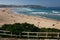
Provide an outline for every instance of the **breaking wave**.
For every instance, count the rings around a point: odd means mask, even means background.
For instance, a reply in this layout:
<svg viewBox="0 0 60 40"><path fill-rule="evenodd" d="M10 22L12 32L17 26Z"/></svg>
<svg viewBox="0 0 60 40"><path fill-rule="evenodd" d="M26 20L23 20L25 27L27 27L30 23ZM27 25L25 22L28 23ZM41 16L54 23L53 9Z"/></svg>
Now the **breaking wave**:
<svg viewBox="0 0 60 40"><path fill-rule="evenodd" d="M52 8L48 9L47 8L45 9L39 9L27 8L15 8L14 7L13 12L20 14L22 14L20 13L29 15L31 14L32 15L41 16L49 18L51 18L55 19L60 20L60 10L54 9L56 10L50 9Z"/></svg>
<svg viewBox="0 0 60 40"><path fill-rule="evenodd" d="M26 14L26 13L36 15L36 14L41 15L56 15L60 16L60 12L58 11L52 10L47 12L45 11L37 11L30 8L17 8L13 10L17 13L21 13Z"/></svg>
<svg viewBox="0 0 60 40"><path fill-rule="evenodd" d="M56 11L52 11L52 13L56 13L56 14L60 13L60 12Z"/></svg>
<svg viewBox="0 0 60 40"><path fill-rule="evenodd" d="M46 12L33 12L30 14L49 14Z"/></svg>
<svg viewBox="0 0 60 40"><path fill-rule="evenodd" d="M32 14L37 15L35 14L42 15L56 15L60 16L60 13L55 13L49 12L51 13L47 12L33 12L29 13Z"/></svg>

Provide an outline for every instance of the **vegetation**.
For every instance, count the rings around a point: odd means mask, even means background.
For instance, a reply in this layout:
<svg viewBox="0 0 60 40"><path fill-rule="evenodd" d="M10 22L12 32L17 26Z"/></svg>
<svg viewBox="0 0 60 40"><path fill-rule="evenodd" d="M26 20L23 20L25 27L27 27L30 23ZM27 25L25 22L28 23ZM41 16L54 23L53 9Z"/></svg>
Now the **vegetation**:
<svg viewBox="0 0 60 40"><path fill-rule="evenodd" d="M59 29L51 28L39 28L33 25L34 24L23 23L19 24L21 23L16 23L14 24L6 24L2 25L2 27L0 29L3 30L10 31L10 32L5 33L7 34L11 34L12 31L12 33L14 35L15 34L22 36L20 37L23 38L22 34L23 35L25 34L21 32L59 32L60 32L60 30ZM1 37L11 37L12 36L7 35L2 35L0 34ZM52 36L53 37L57 35L58 34L48 34L48 36ZM35 33L31 34L31 33L29 35L37 36L36 35ZM45 36L45 34L39 34L39 36ZM17 38L19 38L19 36L15 36ZM13 37L14 37L13 35L12 38Z"/></svg>
<svg viewBox="0 0 60 40"><path fill-rule="evenodd" d="M39 28L33 25L34 24L23 23L19 24L21 23L16 23L14 24L6 24L2 25L2 27L0 29L9 31L14 33L18 33L17 34L21 32L60 32L60 30L53 28Z"/></svg>
<svg viewBox="0 0 60 40"><path fill-rule="evenodd" d="M40 31L40 29L32 24L25 23L19 24L21 23L16 23L14 24L4 24L0 29L9 31L14 33L27 32L36 32Z"/></svg>

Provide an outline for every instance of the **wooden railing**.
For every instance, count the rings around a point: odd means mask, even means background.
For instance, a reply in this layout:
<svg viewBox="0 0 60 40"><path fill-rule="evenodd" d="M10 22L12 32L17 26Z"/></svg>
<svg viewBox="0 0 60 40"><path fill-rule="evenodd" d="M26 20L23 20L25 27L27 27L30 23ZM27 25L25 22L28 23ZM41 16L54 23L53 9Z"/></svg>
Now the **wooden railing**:
<svg viewBox="0 0 60 40"><path fill-rule="evenodd" d="M35 38L42 39L40 38L44 39L43 38L47 39L51 39L49 38L54 39L56 39L54 38L60 39L60 32L24 32L17 34L19 35L15 34L11 33L13 32L8 31L0 30L0 36L3 36L1 35L6 36L14 37L25 38L29 38L27 39L31 38Z"/></svg>
<svg viewBox="0 0 60 40"><path fill-rule="evenodd" d="M60 32L22 32L22 36L26 38L26 37L31 38L55 38L53 39L57 38L60 38Z"/></svg>

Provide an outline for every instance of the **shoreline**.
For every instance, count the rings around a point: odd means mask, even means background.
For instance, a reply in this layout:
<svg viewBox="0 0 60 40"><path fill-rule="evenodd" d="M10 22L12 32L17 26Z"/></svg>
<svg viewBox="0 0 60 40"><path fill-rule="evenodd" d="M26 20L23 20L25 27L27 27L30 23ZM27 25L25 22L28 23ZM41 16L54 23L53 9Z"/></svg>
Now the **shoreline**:
<svg viewBox="0 0 60 40"><path fill-rule="evenodd" d="M23 14L24 15L32 16L42 18L52 20L60 21L60 20L52 18L49 18L42 16L35 15ZM12 12L12 13L19 14L19 15L23 13Z"/></svg>
<svg viewBox="0 0 60 40"><path fill-rule="evenodd" d="M59 21L60 23L60 20L58 20L54 19L41 16L37 16L25 14L21 14L17 13L16 14L23 15L30 16L38 18L41 18L49 20ZM16 13L12 13L14 14Z"/></svg>
<svg viewBox="0 0 60 40"><path fill-rule="evenodd" d="M56 20L54 20L42 17L39 17L35 16L37 17L29 15L21 14L16 13L16 14L11 12L11 9L9 8L4 8L6 9L2 8L4 9L0 10L0 25L7 24L19 23L23 23L27 22L28 23L33 24L38 27L40 28L44 28L42 27L47 28L53 28L60 29L60 21ZM2 11L5 10L4 12Z"/></svg>

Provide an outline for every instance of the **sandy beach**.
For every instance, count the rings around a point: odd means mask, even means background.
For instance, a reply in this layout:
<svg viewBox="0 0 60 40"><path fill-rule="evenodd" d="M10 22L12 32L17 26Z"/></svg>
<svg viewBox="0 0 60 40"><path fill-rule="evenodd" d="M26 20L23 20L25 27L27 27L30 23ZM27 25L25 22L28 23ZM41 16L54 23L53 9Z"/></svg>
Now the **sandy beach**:
<svg viewBox="0 0 60 40"><path fill-rule="evenodd" d="M7 24L19 23L23 23L27 22L28 23L33 24L38 27L41 28L42 27L49 28L53 28L60 29L60 21L49 19L41 17L29 16L30 15L18 14L12 13L10 10L12 9L8 8L0 8L0 25Z"/></svg>

